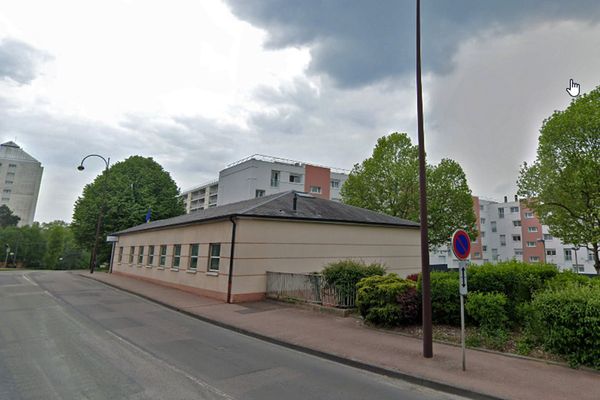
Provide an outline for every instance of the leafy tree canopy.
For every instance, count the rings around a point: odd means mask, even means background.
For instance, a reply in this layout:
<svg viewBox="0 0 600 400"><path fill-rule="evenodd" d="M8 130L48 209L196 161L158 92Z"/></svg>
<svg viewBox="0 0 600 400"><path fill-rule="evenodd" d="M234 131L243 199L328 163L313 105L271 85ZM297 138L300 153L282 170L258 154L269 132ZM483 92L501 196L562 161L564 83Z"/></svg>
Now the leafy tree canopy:
<svg viewBox="0 0 600 400"><path fill-rule="evenodd" d="M393 133L379 139L371 156L360 164L356 164L341 190L343 201L348 204L381 212L401 218L415 221L419 221L419 184L418 147L413 144L406 133ZM476 219L473 209L472 197L464 172L458 163L449 159L444 159L437 165L427 165L428 214L429 246L433 248L447 243L454 230L461 228L466 230L474 239L477 234L475 226Z"/></svg>
<svg viewBox="0 0 600 400"><path fill-rule="evenodd" d="M12 210L9 207L5 205L1 205L0 208L0 228L2 228L12 226L16 226L20 220L21 218L18 216L13 214Z"/></svg>
<svg viewBox="0 0 600 400"><path fill-rule="evenodd" d="M519 194L529 199L528 206L534 210L544 224L549 226L551 234L566 243L587 247L593 253L595 270L600 274L599 248L600 244L600 86L594 90L572 101L569 107L563 111L556 111L543 122L540 132L536 159L532 165L523 164L518 181Z"/></svg>
<svg viewBox="0 0 600 400"><path fill-rule="evenodd" d="M111 233L144 223L147 212L150 208L152 220L168 218L183 214L185 211L182 201L178 199L179 190L168 172L152 159L139 156L132 156L127 159L114 165L97 177L92 183L85 186L83 193L77 200L74 207L72 229L78 243L87 248L92 248L94 243L96 226L101 208L105 211L102 225L98 258L99 262L108 260L111 248L105 242L106 236Z"/></svg>

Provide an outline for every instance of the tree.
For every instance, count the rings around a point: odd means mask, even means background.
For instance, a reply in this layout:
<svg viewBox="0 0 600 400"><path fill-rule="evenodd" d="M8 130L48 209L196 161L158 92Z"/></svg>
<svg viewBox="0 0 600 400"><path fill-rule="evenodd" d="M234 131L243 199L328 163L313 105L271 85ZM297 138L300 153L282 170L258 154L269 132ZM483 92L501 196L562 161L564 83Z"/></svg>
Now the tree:
<svg viewBox="0 0 600 400"><path fill-rule="evenodd" d="M405 219L419 221L419 184L418 147L413 144L406 133L393 133L379 138L371 157L356 165L341 189L342 200L348 204L373 210ZM472 195L467 183L465 174L458 163L449 159L444 159L437 165L427 165L428 215L429 247L433 248L447 243L453 232L459 228L466 229L473 239L477 236L475 225L476 219L473 209Z"/></svg>
<svg viewBox="0 0 600 400"><path fill-rule="evenodd" d="M185 211L182 201L178 198L179 190L168 172L152 159L139 156L132 156L125 160L115 164L96 178L93 183L86 185L81 196L77 200L74 207L73 221L71 226L77 243L86 248L92 248L94 244L97 220L100 210L104 210L97 258L99 263L109 260L111 247L104 242L104 238L111 233L144 223L147 212L151 210L152 219L162 219L182 215Z"/></svg>
<svg viewBox="0 0 600 400"><path fill-rule="evenodd" d="M54 221L49 223L44 223L42 227L47 245L44 257L44 267L50 269L76 269L85 266L88 258L89 254L82 249L76 242L70 225L62 221Z"/></svg>
<svg viewBox="0 0 600 400"><path fill-rule="evenodd" d="M556 111L544 121L540 130L536 159L532 165L523 164L518 181L519 194L527 198L527 204L550 229L550 233L564 242L587 248L593 254L595 270L600 274L600 259L599 255L600 239L600 86L594 90L572 101L565 111Z"/></svg>
<svg viewBox="0 0 600 400"><path fill-rule="evenodd" d="M5 205L1 205L0 208L0 228L2 228L12 226L16 226L20 220L21 218L18 216L14 215L12 211L9 207Z"/></svg>

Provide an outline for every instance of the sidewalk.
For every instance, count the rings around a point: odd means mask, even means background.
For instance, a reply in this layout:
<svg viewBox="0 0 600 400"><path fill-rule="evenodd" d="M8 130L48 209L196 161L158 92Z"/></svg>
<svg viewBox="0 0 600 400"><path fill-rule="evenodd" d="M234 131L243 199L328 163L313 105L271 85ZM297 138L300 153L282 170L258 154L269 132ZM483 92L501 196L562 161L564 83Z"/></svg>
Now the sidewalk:
<svg viewBox="0 0 600 400"><path fill-rule="evenodd" d="M353 318L344 318L268 301L251 303L228 304L169 288L122 276L103 273L79 273L81 275L139 295L210 322L261 338L359 367L386 374L444 391L477 398L489 398L547 400L583 399L600 400L600 373L584 370L577 370L553 364L473 350L466 350L467 371L463 372L461 368L461 348L437 343L433 344L434 358L424 359L421 354L422 342L418 339L363 327L361 322Z"/></svg>

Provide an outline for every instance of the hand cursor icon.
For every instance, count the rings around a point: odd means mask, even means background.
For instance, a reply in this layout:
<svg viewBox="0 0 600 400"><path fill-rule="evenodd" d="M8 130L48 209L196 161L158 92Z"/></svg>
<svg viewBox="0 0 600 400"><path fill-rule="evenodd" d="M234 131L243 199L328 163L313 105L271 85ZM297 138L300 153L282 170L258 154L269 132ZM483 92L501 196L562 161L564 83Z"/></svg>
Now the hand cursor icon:
<svg viewBox="0 0 600 400"><path fill-rule="evenodd" d="M579 84L574 82L573 79L570 79L570 83L568 88L566 88L566 90L569 94L569 95L573 97L577 97L580 93L580 86Z"/></svg>

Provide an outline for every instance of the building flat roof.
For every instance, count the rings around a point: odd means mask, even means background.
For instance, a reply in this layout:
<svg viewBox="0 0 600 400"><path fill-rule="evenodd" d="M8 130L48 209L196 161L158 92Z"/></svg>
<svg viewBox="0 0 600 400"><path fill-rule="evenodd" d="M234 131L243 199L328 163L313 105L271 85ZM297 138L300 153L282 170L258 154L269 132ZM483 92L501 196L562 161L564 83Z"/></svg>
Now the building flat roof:
<svg viewBox="0 0 600 400"><path fill-rule="evenodd" d="M294 191L288 191L271 195L210 208L171 218L151 222L132 227L114 234L119 235L149 230L166 228L200 223L233 217L248 217L274 219L281 219L306 221L361 224L374 225L384 225L413 228L419 228L419 223L356 207ZM296 197L297 210L293 210L294 197Z"/></svg>

